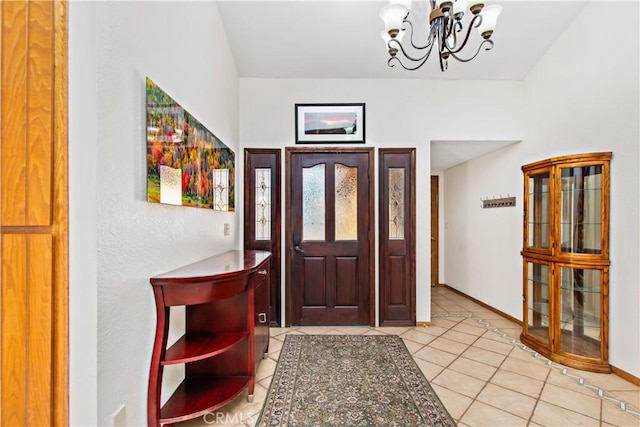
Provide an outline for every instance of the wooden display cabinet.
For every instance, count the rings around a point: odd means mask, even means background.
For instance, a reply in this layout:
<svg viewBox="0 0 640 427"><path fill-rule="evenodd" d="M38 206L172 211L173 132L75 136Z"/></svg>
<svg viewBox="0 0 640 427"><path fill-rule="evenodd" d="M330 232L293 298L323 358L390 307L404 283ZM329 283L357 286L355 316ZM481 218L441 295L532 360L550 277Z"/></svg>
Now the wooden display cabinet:
<svg viewBox="0 0 640 427"><path fill-rule="evenodd" d="M609 210L609 171L611 152L556 157L522 166L524 177L524 238L522 254L523 258L523 323L522 342L552 360L575 368L599 372L611 372L608 360Z"/></svg>
<svg viewBox="0 0 640 427"><path fill-rule="evenodd" d="M249 401L253 398L256 371L259 363L268 349L269 337L269 251L230 251L149 279L153 287L157 313L157 325L150 369L148 396L148 425L154 426L188 420L213 411L231 401L246 389ZM161 408L161 390L164 365L185 364L185 379ZM170 310L171 306L186 306L185 334L167 349Z"/></svg>

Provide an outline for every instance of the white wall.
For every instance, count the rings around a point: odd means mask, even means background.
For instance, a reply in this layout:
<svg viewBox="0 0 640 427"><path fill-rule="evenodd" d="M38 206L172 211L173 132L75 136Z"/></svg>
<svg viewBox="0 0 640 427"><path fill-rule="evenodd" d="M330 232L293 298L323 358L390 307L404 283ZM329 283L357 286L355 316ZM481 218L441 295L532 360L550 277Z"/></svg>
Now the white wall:
<svg viewBox="0 0 640 427"><path fill-rule="evenodd" d="M238 214L201 209L152 204L146 201L145 76L153 80L241 157L238 135L239 79L215 3L209 2L70 2L70 173L71 331L71 419L74 425L112 425L112 413L125 403L128 425L145 425L148 376L155 322L155 307L149 277L177 267L239 246ZM231 223L232 236L223 236L223 223ZM97 385L94 371L97 340ZM236 197L236 208L242 205L242 197Z"/></svg>
<svg viewBox="0 0 640 427"><path fill-rule="evenodd" d="M430 321L430 200L429 193L430 171L430 140L476 140L518 140L522 133L522 84L514 82L424 81L409 79L404 80L330 79L240 79L240 139L244 147L282 147L294 145L294 103L323 103L366 102L366 146L381 147L417 147L417 227L417 321Z"/></svg>
<svg viewBox="0 0 640 427"><path fill-rule="evenodd" d="M640 314L640 278L638 269L640 212L638 208L639 162L639 57L638 2L590 2L525 79L525 134L522 142L446 171L445 179L447 235L446 258L447 283L468 294L517 318L522 319L521 299L522 287L520 250L522 246L522 182L521 165L553 156L585 152L612 151L611 188L609 351L611 364L636 376L640 376ZM517 208L479 210L479 197L509 193L517 196ZM593 30L613 9L617 12L615 41Z"/></svg>

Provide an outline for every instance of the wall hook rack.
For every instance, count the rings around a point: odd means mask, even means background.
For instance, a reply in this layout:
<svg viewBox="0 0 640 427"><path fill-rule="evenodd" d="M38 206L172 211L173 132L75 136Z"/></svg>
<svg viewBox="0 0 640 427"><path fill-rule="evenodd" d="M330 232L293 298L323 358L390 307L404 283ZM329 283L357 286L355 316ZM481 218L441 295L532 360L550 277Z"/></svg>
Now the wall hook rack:
<svg viewBox="0 0 640 427"><path fill-rule="evenodd" d="M487 208L510 207L516 206L516 197L511 195L510 197L508 193L506 197L503 197L501 194L498 198L494 197L481 198L481 208L485 209Z"/></svg>

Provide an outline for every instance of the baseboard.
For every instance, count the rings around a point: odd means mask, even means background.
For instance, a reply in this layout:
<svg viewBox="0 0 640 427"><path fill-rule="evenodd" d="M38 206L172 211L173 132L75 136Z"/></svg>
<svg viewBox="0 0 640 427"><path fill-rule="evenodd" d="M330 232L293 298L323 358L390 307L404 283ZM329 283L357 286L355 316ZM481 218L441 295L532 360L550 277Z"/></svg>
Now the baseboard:
<svg viewBox="0 0 640 427"><path fill-rule="evenodd" d="M522 326L522 321L515 318L497 309L462 292L445 284L441 284L438 286L442 286L464 297L469 299L487 309L493 312ZM635 385L640 386L640 378L635 376L634 375L612 365L610 365L612 373L627 381L628 381ZM423 323L430 323L428 322L418 322L418 324Z"/></svg>
<svg viewBox="0 0 640 427"><path fill-rule="evenodd" d="M417 327L427 327L431 326L431 322L429 321L417 321L416 324Z"/></svg>
<svg viewBox="0 0 640 427"><path fill-rule="evenodd" d="M468 295L446 284L442 284L441 286L445 287L450 290L464 297L469 299L487 309L507 319L516 323L521 326L523 325L522 321L511 316L491 306Z"/></svg>

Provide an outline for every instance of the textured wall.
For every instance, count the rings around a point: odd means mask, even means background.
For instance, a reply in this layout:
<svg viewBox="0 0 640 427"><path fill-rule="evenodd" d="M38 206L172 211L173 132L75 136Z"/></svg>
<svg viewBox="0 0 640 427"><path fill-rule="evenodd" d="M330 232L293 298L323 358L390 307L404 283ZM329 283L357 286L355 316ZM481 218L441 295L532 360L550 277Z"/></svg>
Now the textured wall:
<svg viewBox="0 0 640 427"><path fill-rule="evenodd" d="M89 205L84 210L95 215L93 223L83 227L94 230L94 242L76 239L71 243L77 254L73 268L79 278L89 278L88 282L72 282L72 288L97 287L97 379L98 425L112 425L112 413L125 403L128 425L146 425L146 399L148 374L155 323L155 309L149 277L226 250L237 248L240 242L239 215L208 210L146 203L145 76L149 77L162 88L241 157L238 140L238 77L215 2L91 2L73 9L78 13L70 19L93 19L94 26L77 25L71 36L78 47L78 56L71 58L71 67L85 75L85 82L72 101L84 110L82 115L70 117L82 141L72 140L70 146L82 143L91 146L78 151L97 158L88 158L87 179L75 175L75 197L88 196L77 203ZM169 371L168 390L175 386L182 373ZM223 236L223 223L231 224L231 236ZM72 412L83 400L72 400ZM95 274L90 271L91 262L95 262ZM242 200L238 196L235 206L241 206ZM93 57L84 57L88 52L93 51ZM90 279L97 276L97 284Z"/></svg>

